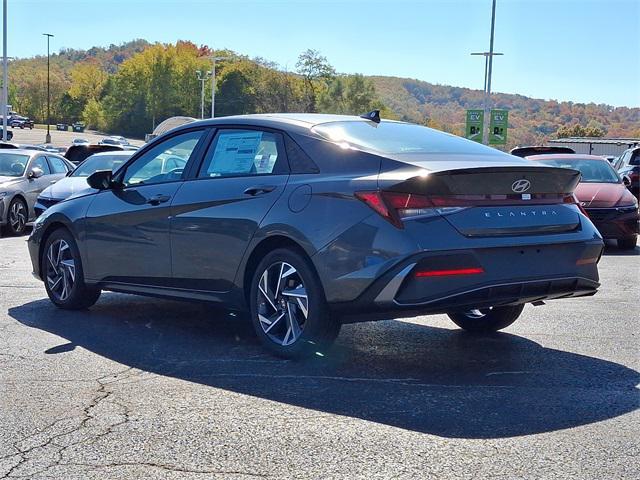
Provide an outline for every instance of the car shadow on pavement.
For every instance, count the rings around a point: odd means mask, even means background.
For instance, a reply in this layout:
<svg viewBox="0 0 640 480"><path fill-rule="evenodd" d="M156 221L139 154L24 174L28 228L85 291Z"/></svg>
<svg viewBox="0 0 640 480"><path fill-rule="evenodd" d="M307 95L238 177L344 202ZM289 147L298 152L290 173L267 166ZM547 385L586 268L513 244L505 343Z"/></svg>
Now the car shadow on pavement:
<svg viewBox="0 0 640 480"><path fill-rule="evenodd" d="M39 300L9 309L9 314L23 325L49 332L65 339L60 345L50 345L46 354L67 355L78 346L117 362L137 369L310 409L451 438L499 438L553 431L605 420L633 411L640 406L636 386L640 381L640 373L621 365L597 358L546 348L525 338L506 333L477 337L459 331L425 326L403 321L386 321L344 326L336 345L324 355L304 361L285 361L269 356L258 343L248 320L208 306L134 297L106 293L91 311L69 312L58 310L47 300Z"/></svg>
<svg viewBox="0 0 640 480"><path fill-rule="evenodd" d="M640 255L640 245L636 245L636 247L632 249L622 249L618 248L615 242L610 240L605 240L605 248L603 254L607 256L631 256Z"/></svg>

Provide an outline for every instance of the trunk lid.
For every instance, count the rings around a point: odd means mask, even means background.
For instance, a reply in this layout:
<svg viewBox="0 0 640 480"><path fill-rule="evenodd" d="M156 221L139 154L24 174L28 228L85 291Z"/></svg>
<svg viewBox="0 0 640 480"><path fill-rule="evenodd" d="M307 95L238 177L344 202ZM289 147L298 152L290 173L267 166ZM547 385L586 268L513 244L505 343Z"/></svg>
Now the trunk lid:
<svg viewBox="0 0 640 480"><path fill-rule="evenodd" d="M580 179L580 172L576 170L544 166L525 160L515 159L511 162L501 159L497 165L495 161L480 162L476 159L474 163L467 161L439 162L420 162L423 168L418 168L417 162L391 165L379 175L379 188L383 191L415 195L426 198L447 221L464 236L490 236L553 233L572 231L580 226L579 208L574 204L573 193ZM415 220L420 221L421 212L428 214L428 209L415 209Z"/></svg>

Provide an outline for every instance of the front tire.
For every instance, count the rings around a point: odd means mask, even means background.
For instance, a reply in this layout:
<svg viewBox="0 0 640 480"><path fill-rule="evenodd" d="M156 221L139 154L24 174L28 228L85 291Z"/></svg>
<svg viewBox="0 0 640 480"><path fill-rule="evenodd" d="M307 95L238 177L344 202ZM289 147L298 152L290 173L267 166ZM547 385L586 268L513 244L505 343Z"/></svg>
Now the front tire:
<svg viewBox="0 0 640 480"><path fill-rule="evenodd" d="M618 239L617 241L617 245L619 249L624 250L634 250L637 244L638 237L639 236L635 235L634 236L622 239Z"/></svg>
<svg viewBox="0 0 640 480"><path fill-rule="evenodd" d="M448 316L454 323L464 330L475 333L491 333L506 328L515 322L522 312L524 308L524 304L511 306L493 307L482 309L476 309L460 313L449 313Z"/></svg>
<svg viewBox="0 0 640 480"><path fill-rule="evenodd" d="M250 306L252 321L257 335L261 342L271 353L284 358L297 358L320 352L329 346L337 336L341 325L337 318L330 315L319 278L308 260L296 252L286 249L278 249L267 254L257 267L251 282L250 297Z"/></svg>
<svg viewBox="0 0 640 480"><path fill-rule="evenodd" d="M28 219L28 209L26 203L20 198L14 198L10 203L7 214L7 222L6 229L9 234L15 236L19 236L25 234L26 226Z"/></svg>
<svg viewBox="0 0 640 480"><path fill-rule="evenodd" d="M71 310L79 310L88 308L96 303L101 293L100 289L86 284L84 280L83 269L78 247L72 235L65 229L61 228L55 231L48 237L43 252L41 269L47 293L51 302L60 308Z"/></svg>

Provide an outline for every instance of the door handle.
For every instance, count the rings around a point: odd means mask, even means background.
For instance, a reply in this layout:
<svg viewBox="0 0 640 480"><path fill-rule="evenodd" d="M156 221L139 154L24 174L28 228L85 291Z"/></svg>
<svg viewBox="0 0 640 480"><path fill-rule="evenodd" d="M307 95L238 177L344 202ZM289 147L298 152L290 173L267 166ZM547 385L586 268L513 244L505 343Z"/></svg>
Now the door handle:
<svg viewBox="0 0 640 480"><path fill-rule="evenodd" d="M276 186L272 185L259 185L251 187L250 187L244 190L244 194L252 196L254 196L271 192L276 189Z"/></svg>
<svg viewBox="0 0 640 480"><path fill-rule="evenodd" d="M171 197L167 195L162 194L158 194L148 199L146 203L154 206L169 201Z"/></svg>

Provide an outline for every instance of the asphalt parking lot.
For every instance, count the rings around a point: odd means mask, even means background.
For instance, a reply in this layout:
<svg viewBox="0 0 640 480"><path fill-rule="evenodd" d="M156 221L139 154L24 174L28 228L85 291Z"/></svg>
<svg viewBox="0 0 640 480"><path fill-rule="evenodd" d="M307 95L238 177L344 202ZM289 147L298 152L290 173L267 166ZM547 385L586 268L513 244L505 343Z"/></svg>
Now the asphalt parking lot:
<svg viewBox="0 0 640 480"><path fill-rule="evenodd" d="M106 136L92 131L88 131L81 133L77 133L70 131L56 131L55 127L50 130L51 136L51 143L56 146L69 146L74 138L84 138L93 143L97 143ZM9 130L13 133L12 143L35 145L41 144L45 142L46 130L38 128L31 129L24 129L14 128ZM140 146L144 144L141 140L129 139L129 142L133 145Z"/></svg>
<svg viewBox="0 0 640 480"><path fill-rule="evenodd" d="M258 344L247 321L211 307L108 293L89 312L58 311L47 301L43 286L31 276L24 238L0 238L0 478L112 479L121 478L515 478L640 479L640 417L639 413L640 351L639 293L640 249L624 253L610 246L600 264L602 289L595 297L551 302L541 307L528 306L520 320L501 334L479 338L460 332L444 315L344 326L335 347L326 355L304 362L281 361L266 354Z"/></svg>

